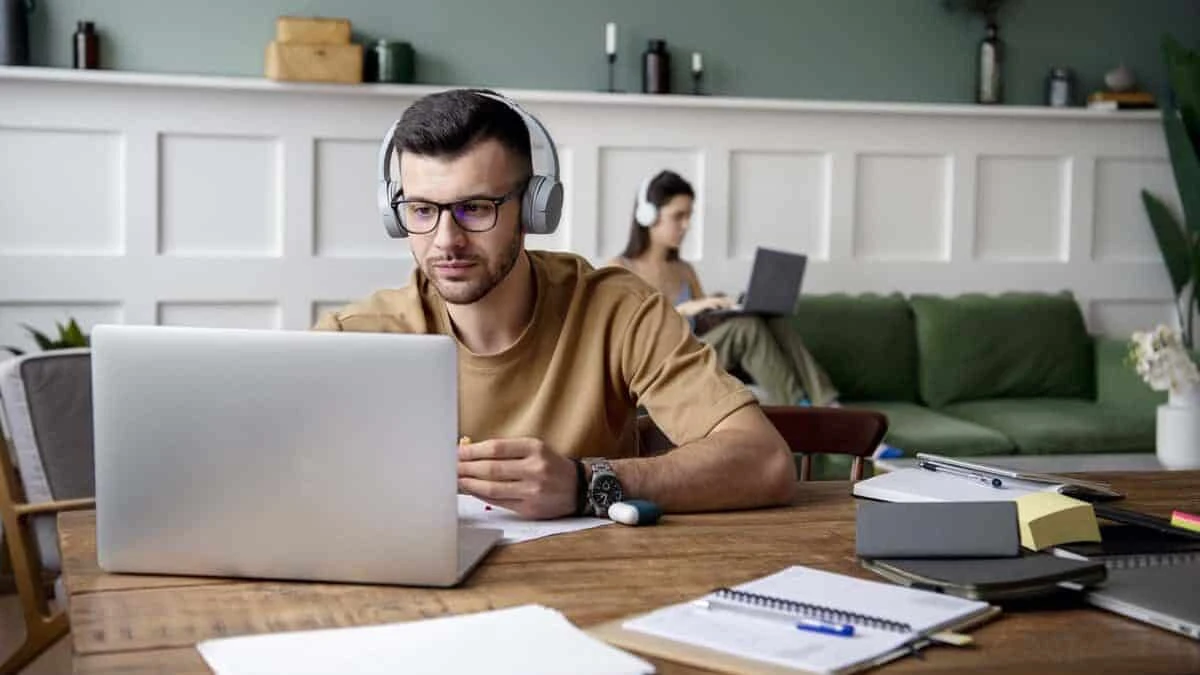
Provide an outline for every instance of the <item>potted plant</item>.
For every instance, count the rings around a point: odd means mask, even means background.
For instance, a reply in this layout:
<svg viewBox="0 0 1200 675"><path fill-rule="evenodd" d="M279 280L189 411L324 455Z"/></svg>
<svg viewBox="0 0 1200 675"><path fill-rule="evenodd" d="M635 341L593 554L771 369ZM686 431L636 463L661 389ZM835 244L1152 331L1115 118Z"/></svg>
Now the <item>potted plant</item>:
<svg viewBox="0 0 1200 675"><path fill-rule="evenodd" d="M1184 48L1169 36L1164 39L1163 50L1173 97L1164 104L1162 111L1164 132L1183 209L1183 224L1174 215L1159 198L1144 189L1141 194L1151 226L1162 254L1173 290L1183 345L1190 350L1196 349L1195 318L1200 309L1200 179L1200 53Z"/></svg>
<svg viewBox="0 0 1200 675"><path fill-rule="evenodd" d="M1154 390L1168 392L1168 402L1158 407L1156 423L1156 453L1161 464L1168 469L1200 469L1200 371L1177 332L1165 325L1159 325L1153 331L1133 333L1129 359L1142 379Z"/></svg>
<svg viewBox="0 0 1200 675"><path fill-rule="evenodd" d="M53 339L29 325L21 324L43 351L83 347L90 346L90 337L82 331L75 319L71 318L66 325L56 322L58 334L57 338ZM13 346L6 346L2 348L17 356L23 355L25 351Z"/></svg>

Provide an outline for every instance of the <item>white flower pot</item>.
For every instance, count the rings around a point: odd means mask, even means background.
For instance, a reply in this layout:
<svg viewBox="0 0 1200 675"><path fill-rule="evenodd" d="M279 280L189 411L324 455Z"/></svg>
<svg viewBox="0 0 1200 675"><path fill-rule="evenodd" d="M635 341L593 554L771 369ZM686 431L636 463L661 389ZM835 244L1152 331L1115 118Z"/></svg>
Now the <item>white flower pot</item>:
<svg viewBox="0 0 1200 675"><path fill-rule="evenodd" d="M1156 452L1159 461L1166 469L1200 469L1200 387L1194 386L1186 390L1170 392L1168 404L1159 406L1157 411Z"/></svg>

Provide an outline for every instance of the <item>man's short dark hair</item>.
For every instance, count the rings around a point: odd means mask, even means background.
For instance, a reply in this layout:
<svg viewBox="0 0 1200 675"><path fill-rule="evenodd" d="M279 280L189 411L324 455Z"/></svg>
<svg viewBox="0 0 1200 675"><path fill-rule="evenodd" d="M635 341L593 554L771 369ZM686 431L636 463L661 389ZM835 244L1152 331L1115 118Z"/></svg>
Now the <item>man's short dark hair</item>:
<svg viewBox="0 0 1200 675"><path fill-rule="evenodd" d="M532 175L532 162L529 130L520 114L506 104L478 92L494 93L487 90L456 89L429 95L418 100L403 113L395 134L395 143L399 152L454 159L471 150L476 144L488 140L496 140L511 153L526 176Z"/></svg>

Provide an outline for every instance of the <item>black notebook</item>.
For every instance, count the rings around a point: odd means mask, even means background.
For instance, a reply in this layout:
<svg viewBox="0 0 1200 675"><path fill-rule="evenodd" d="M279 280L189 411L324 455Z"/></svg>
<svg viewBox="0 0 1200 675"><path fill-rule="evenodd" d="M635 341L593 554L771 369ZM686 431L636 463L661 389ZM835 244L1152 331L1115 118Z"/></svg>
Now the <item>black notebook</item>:
<svg viewBox="0 0 1200 675"><path fill-rule="evenodd" d="M1060 545L1052 549L1054 555L1065 558L1102 562L1112 569L1119 569L1127 567L1163 566L1200 563L1200 538L1193 537L1192 533L1182 530L1176 533L1136 525L1115 524L1100 526L1102 542L1084 542Z"/></svg>

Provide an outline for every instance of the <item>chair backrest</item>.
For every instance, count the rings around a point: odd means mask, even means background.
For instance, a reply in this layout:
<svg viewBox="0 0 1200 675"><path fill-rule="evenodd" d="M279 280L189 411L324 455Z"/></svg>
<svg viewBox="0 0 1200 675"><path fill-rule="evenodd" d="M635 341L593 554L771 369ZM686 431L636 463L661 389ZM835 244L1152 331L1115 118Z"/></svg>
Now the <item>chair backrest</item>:
<svg viewBox="0 0 1200 675"><path fill-rule="evenodd" d="M841 408L782 406L762 406L763 412L776 428L798 460L800 481L811 479L811 456L815 454L834 454L849 455L854 458L850 479L856 481L863 477L865 458L871 457L884 437L888 426L886 416L876 411ZM673 445L648 416L638 419L639 441L639 455L659 454L670 449Z"/></svg>
<svg viewBox="0 0 1200 675"><path fill-rule="evenodd" d="M90 497L94 496L94 471L90 349L65 349L31 354L0 362L0 416L26 503L33 504ZM58 554L53 515L37 516L34 522L41 559L46 568L58 571Z"/></svg>

